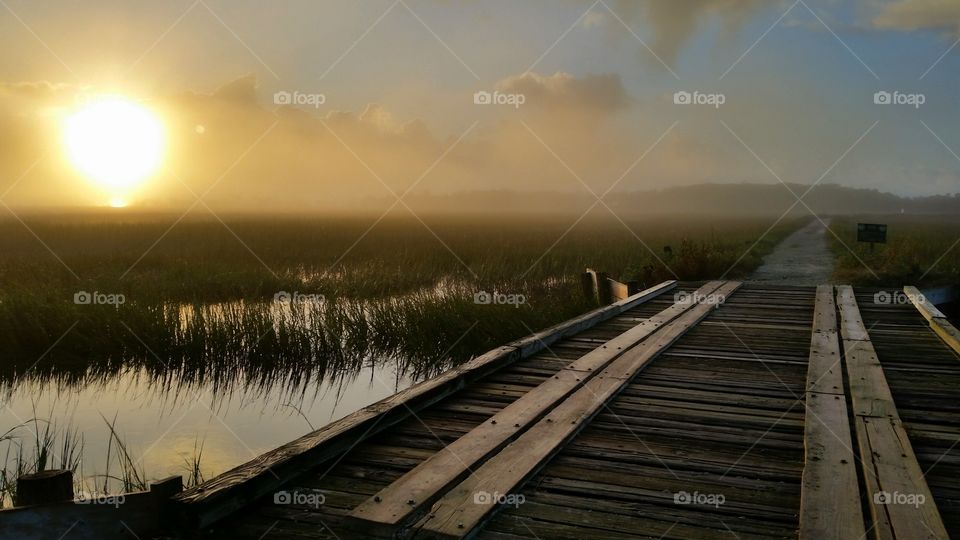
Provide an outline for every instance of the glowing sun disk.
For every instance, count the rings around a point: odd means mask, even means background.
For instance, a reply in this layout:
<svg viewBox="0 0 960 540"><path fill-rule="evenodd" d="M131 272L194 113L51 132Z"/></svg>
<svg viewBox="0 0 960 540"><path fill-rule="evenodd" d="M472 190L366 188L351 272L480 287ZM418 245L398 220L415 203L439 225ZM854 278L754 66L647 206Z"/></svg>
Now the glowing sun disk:
<svg viewBox="0 0 960 540"><path fill-rule="evenodd" d="M114 190L134 187L156 171L160 166L164 145L164 132L162 124L152 112L137 103L121 98L109 98L90 103L69 116L64 121L64 140L67 157L78 170L103 187Z"/></svg>

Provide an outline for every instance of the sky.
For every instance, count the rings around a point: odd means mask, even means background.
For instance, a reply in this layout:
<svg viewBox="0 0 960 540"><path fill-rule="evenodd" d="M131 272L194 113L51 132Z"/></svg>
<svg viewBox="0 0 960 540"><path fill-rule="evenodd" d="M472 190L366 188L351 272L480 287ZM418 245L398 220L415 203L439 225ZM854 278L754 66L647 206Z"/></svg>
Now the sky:
<svg viewBox="0 0 960 540"><path fill-rule="evenodd" d="M619 192L710 182L831 183L917 196L960 192L960 3L953 0L461 0L276 1L222 0L150 1L0 0L0 187L0 202L11 208L103 205L117 193L80 171L64 152L63 120L88 101L118 95L144 106L162 122L165 140L159 169L123 192L124 202L141 207L282 210L333 209L372 199L389 202L413 194L492 190L557 191L612 198Z"/></svg>

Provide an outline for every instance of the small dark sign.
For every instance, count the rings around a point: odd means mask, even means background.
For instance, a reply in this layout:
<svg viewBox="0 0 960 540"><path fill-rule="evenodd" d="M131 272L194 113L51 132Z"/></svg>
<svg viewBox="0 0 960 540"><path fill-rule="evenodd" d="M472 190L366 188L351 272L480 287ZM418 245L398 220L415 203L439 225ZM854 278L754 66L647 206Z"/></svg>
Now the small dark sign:
<svg viewBox="0 0 960 540"><path fill-rule="evenodd" d="M882 243L886 243L887 231L887 225L883 224L876 224L858 223L858 230L857 239L859 242Z"/></svg>

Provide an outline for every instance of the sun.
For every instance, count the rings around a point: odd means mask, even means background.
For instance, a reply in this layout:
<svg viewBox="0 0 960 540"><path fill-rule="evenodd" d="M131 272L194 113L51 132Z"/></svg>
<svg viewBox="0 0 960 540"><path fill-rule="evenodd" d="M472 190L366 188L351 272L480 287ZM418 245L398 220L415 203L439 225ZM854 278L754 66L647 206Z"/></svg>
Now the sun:
<svg viewBox="0 0 960 540"><path fill-rule="evenodd" d="M63 136L66 154L69 160L77 169L111 194L117 200L157 171L161 164L165 144L165 135L162 123L150 110L136 102L122 97L109 97L89 103L65 118L63 126Z"/></svg>

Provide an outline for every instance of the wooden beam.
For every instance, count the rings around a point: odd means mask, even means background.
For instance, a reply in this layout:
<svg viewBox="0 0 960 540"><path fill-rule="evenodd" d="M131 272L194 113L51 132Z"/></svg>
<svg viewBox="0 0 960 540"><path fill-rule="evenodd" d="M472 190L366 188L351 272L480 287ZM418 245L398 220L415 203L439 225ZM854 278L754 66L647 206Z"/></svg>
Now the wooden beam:
<svg viewBox="0 0 960 540"><path fill-rule="evenodd" d="M864 538L865 530L852 439L842 377L842 370L833 287L829 285L821 285L817 289L811 340L805 399L805 429L804 434L805 462L802 477L799 538L804 540Z"/></svg>
<svg viewBox="0 0 960 540"><path fill-rule="evenodd" d="M620 314L676 287L676 281L671 280L642 291L626 299L590 312L490 351L440 375L417 384L277 448L178 495L174 499L179 514L185 525L198 528L205 527L241 509L248 504L279 489L283 484L335 457L358 443L407 418L418 410L430 405L459 390L467 384L519 359L536 354L555 342L575 334Z"/></svg>
<svg viewBox="0 0 960 540"><path fill-rule="evenodd" d="M902 540L948 538L943 522L899 416L881 365L863 322L851 286L839 286L837 290L837 299L840 309L844 356L854 411L854 422L872 522L871 530L874 538Z"/></svg>
<svg viewBox="0 0 960 540"><path fill-rule="evenodd" d="M49 504L0 509L0 538L29 540L34 539L58 538L72 540L120 540L181 537L172 530L175 522L166 512L171 496L178 492L182 486L182 478L177 476L149 484L149 491L104 495L79 494L79 499Z"/></svg>
<svg viewBox="0 0 960 540"><path fill-rule="evenodd" d="M916 287L910 286L905 286L903 290L907 296L916 308L928 321L931 327L940 338L957 353L960 354L960 331L951 324L945 315L930 302Z"/></svg>
<svg viewBox="0 0 960 540"><path fill-rule="evenodd" d="M581 283L585 296L590 299L595 300L602 304L606 304L617 301L623 300L632 296L640 290L638 282L634 281L624 283L609 277L606 273L587 268L581 276Z"/></svg>
<svg viewBox="0 0 960 540"><path fill-rule="evenodd" d="M16 502L17 506L23 506L47 504L73 500L74 496L73 485L73 473L69 470L48 470L35 473L22 475L17 480Z"/></svg>
<svg viewBox="0 0 960 540"><path fill-rule="evenodd" d="M447 446L354 509L349 516L349 526L367 534L391 536L403 527L419 518L450 487L465 478L474 467L501 449L525 431L558 403L582 386L616 359L664 326L695 306L693 299L707 297L716 291L724 282L715 281L707 284L690 295L586 354L561 370L554 376L523 395L484 423Z"/></svg>
<svg viewBox="0 0 960 540"><path fill-rule="evenodd" d="M707 315L718 305L703 301L655 333L648 339L624 353L599 374L561 403L508 446L491 458L445 495L434 505L428 517L418 526L419 530L439 538L461 538L470 534L501 504L503 497L507 497L548 462L570 440L649 363ZM716 296L725 298L734 292L741 284L729 282L716 291Z"/></svg>

